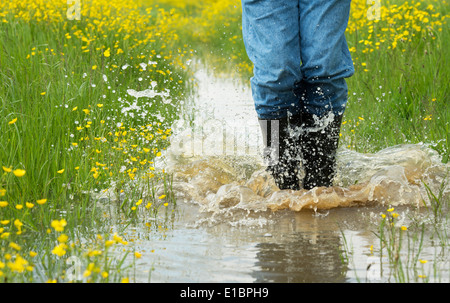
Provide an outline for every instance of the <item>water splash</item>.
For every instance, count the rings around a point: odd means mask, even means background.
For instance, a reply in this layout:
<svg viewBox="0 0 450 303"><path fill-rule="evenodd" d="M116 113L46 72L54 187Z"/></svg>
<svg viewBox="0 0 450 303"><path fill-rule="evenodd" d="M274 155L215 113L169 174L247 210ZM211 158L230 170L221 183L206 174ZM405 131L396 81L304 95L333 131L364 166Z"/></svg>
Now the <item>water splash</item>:
<svg viewBox="0 0 450 303"><path fill-rule="evenodd" d="M221 212L225 210L238 209L250 211L278 210L287 209L298 211L305 209L321 210L342 207L369 205L409 205L418 207L429 202L425 184L437 192L446 181L449 171L449 165L441 162L438 154L426 145L417 143L416 145L401 145L390 147L373 154L365 154L345 149L339 149L337 157L337 174L334 186L329 188L320 187L309 190L294 191L290 190L278 190L271 176L264 169L261 158L257 156L240 157L236 156L227 156L183 157L178 155L170 160L168 170L174 174L174 187L180 198L198 203L205 212ZM447 184L443 189L444 198L450 195L450 188Z"/></svg>
<svg viewBox="0 0 450 303"><path fill-rule="evenodd" d="M156 81L151 81L150 85L152 87L141 91L137 91L133 89L127 89L127 93L131 96L135 97L136 99L144 97L150 98L150 99L155 97L158 96L166 97L166 98L170 96L170 92L167 88L165 91L159 92L155 90L157 83Z"/></svg>

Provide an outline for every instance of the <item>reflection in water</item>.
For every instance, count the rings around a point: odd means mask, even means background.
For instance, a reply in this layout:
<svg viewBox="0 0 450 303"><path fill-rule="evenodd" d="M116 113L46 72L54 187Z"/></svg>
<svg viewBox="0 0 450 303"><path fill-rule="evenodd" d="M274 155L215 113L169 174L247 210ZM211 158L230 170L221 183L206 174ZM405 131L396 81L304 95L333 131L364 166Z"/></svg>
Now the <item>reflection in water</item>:
<svg viewBox="0 0 450 303"><path fill-rule="evenodd" d="M136 249L144 253L142 258L137 264L136 281L147 281L150 274L152 282L276 282L283 283L306 282L355 282L357 278L364 278L370 243L374 244L375 238L371 233L364 233L367 227L367 221L362 217L371 210L359 208L347 209L342 208L331 212L317 214L307 211L299 213L287 211L253 213L249 215L242 213L236 213L234 219L240 223L234 227L223 221L216 224L198 225L198 220L208 216L195 205L182 203L177 206L177 214L173 228L166 231L164 237L151 236L141 237L135 242ZM361 249L359 264L348 264L342 254L342 245L343 241L341 231L345 232L357 249Z"/></svg>
<svg viewBox="0 0 450 303"><path fill-rule="evenodd" d="M318 235L313 242L305 235L298 233L296 239L286 243L261 243L257 245L258 250L256 263L261 269L251 274L257 282L297 283L302 282L345 282L345 276L343 272L344 266L338 254L339 237L329 237L329 235Z"/></svg>
<svg viewBox="0 0 450 303"><path fill-rule="evenodd" d="M268 241L262 242L257 244L258 251L256 264L259 269L254 271L252 274L256 282L296 283L303 282L346 282L346 277L347 265L343 263L340 254L341 239L339 233L335 230L331 230L318 226L318 224L329 223L333 221L313 217L309 213L308 216L293 217L290 221L282 220L284 226L276 225L277 229L270 234ZM328 227L336 229L338 225L334 224L328 224Z"/></svg>

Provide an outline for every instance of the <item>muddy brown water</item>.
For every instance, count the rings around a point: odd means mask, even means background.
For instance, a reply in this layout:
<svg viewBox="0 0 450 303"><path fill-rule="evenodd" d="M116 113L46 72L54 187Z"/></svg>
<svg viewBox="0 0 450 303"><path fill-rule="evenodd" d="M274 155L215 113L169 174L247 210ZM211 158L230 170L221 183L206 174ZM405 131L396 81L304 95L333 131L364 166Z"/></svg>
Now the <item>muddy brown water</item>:
<svg viewBox="0 0 450 303"><path fill-rule="evenodd" d="M194 122L181 120L174 124L172 142L161 165L174 175L173 187L177 197L177 207L165 211L167 228L156 230L132 228L128 236L132 238L136 249L144 255L136 260L132 279L139 282L366 282L391 281L392 277L378 269L385 256L375 256L370 247L379 247L379 240L374 233L380 221L380 214L393 206L400 215L397 225L409 225L408 219L422 211L420 206L429 202L424 182L434 191L439 191L449 172L449 165L443 164L438 154L425 144L392 146L373 154L364 154L342 148L338 150L338 169L334 187L300 191L278 190L264 168L260 155L261 140L249 88L228 80L214 78L201 69L196 75L200 82L194 104ZM421 254L421 258L431 260L436 259L441 247L433 241L428 241ZM449 262L439 263L440 273L436 280L449 281ZM448 184L443 191L445 198L450 194ZM427 274L432 268L433 262L428 262Z"/></svg>

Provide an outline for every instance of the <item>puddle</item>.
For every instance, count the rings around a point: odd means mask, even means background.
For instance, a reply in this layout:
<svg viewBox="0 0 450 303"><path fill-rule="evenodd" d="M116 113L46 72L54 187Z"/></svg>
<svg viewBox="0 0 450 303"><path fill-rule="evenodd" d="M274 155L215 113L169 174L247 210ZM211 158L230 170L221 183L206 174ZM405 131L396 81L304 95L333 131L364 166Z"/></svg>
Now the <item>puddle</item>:
<svg viewBox="0 0 450 303"><path fill-rule="evenodd" d="M337 157L338 165L335 187L300 191L278 190L270 176L264 170L260 152L260 134L249 89L233 81L212 77L202 70L195 74L199 80L198 93L195 97L195 114L189 117L195 121L180 120L173 127L172 143L166 154L164 166L174 175L173 187L178 201L170 220L171 227L163 232L136 229L133 233L135 249L144 252L142 258L137 260L133 280L140 282L361 282L377 280L373 275L368 278L368 265L375 262L370 247L380 241L371 230L380 222L380 213L393 206L400 209L402 217L406 218L424 203L430 203L424 183L437 192L448 175L449 165L442 164L437 153L424 144L394 146L372 154L364 154L340 148ZM432 245L422 253L432 258L436 256L436 246ZM352 255L350 262L344 251L344 244L351 246ZM449 199L450 191L448 184L443 190L444 198ZM449 279L448 261L443 277Z"/></svg>
<svg viewBox="0 0 450 303"><path fill-rule="evenodd" d="M275 213L261 213L255 218L246 217L239 220L241 224L232 225L221 223L199 227L197 221L200 214L199 209L192 205L188 206L181 204L182 210L178 214L179 221L166 233L166 237L162 240L146 241L138 240L135 247L141 251L155 250L150 253L145 253L146 257L137 263L138 268L154 268L151 273L144 270L137 272L135 279L139 281L164 282L221 282L225 283L246 282L338 282L352 281L347 274L350 269L342 263L340 255L341 234L337 224L328 224L334 221L350 223L353 216L358 215L353 211L336 212L328 215L327 219L315 216L310 213L281 212ZM366 236L356 234L351 237L355 243L367 246L372 235ZM190 222L186 222L186 215L191 217Z"/></svg>

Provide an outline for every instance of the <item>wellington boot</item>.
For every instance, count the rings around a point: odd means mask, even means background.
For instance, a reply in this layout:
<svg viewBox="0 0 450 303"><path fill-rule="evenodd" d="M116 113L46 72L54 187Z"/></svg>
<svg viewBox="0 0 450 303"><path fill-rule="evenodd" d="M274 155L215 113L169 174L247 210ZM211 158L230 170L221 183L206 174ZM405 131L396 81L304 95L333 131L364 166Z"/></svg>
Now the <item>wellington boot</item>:
<svg viewBox="0 0 450 303"><path fill-rule="evenodd" d="M298 175L300 164L300 152L298 146L298 139L296 139L290 126L290 122L293 120L298 120L300 117L292 117L290 118L272 120L265 120L259 119L263 138L264 148L264 152L263 156L267 165L267 169L273 177L277 186L281 189L285 189L300 190L300 180Z"/></svg>
<svg viewBox="0 0 450 303"><path fill-rule="evenodd" d="M336 153L338 146L340 129L342 117L331 113L323 118L319 119L315 116L303 112L301 119L302 131L300 137L300 141L302 153L302 160L305 173L303 181L303 188L308 190L317 187L323 186L328 187L332 186L333 180L335 175Z"/></svg>

